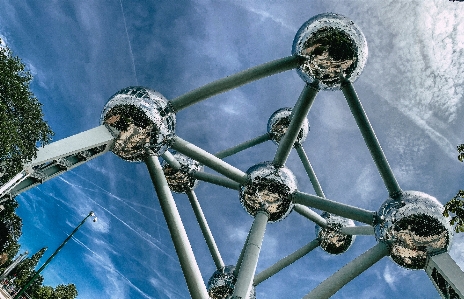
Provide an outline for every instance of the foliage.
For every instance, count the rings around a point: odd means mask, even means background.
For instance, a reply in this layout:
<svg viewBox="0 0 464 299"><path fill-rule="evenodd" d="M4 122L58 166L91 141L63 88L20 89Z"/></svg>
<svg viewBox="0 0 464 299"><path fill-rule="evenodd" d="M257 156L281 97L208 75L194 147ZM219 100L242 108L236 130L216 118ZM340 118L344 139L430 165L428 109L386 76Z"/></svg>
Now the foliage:
<svg viewBox="0 0 464 299"><path fill-rule="evenodd" d="M459 191L456 196L447 203L444 205L445 209L443 213L444 217L449 217L450 213L456 214L451 218L450 223L451 225L455 225L454 229L456 233L463 232L464 232L464 201L461 199L464 199L464 190L459 190Z"/></svg>
<svg viewBox="0 0 464 299"><path fill-rule="evenodd" d="M36 157L37 145L44 145L50 141L53 133L48 125L43 119L43 115L40 104L29 88L30 83L32 79L30 72L26 70L25 66L18 57L12 55L11 49L1 44L0 49L0 169L0 184L3 184L9 180L21 170L23 163L31 160Z"/></svg>
<svg viewBox="0 0 464 299"><path fill-rule="evenodd" d="M0 252L6 253L11 260L18 252L19 248L18 240L22 233L21 231L22 227L22 219L15 213L15 209L18 207L18 203L14 200L3 202L4 210L0 212Z"/></svg>
<svg viewBox="0 0 464 299"><path fill-rule="evenodd" d="M33 295L35 299L73 299L77 297L78 293L76 288L74 284L63 285L61 284L55 288L48 286L43 286L38 289Z"/></svg>
<svg viewBox="0 0 464 299"><path fill-rule="evenodd" d="M453 215L449 223L454 226L455 233L464 232L464 190L459 190L457 194L450 201L445 204L444 209L445 207L443 214L445 217L449 217L451 212ZM458 160L462 162L464 161L464 144L457 145L457 150L459 153Z"/></svg>
<svg viewBox="0 0 464 299"><path fill-rule="evenodd" d="M20 289L27 284L30 280L36 273L35 269L39 261L42 257L47 249L48 248L42 248L37 252L29 258L24 259L9 275L10 278L14 278L14 282L18 289ZM31 294L36 292L41 286L43 281L43 278L40 274L34 281L28 289L27 292Z"/></svg>

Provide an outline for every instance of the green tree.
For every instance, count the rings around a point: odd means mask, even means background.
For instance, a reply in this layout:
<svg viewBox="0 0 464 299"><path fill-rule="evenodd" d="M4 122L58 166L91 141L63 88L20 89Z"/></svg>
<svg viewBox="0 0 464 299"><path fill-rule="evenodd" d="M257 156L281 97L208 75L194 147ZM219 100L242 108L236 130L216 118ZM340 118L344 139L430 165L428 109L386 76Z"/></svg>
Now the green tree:
<svg viewBox="0 0 464 299"><path fill-rule="evenodd" d="M445 204L444 209L445 207L443 214L445 217L449 217L451 212L452 217L449 223L454 226L455 233L464 232L464 190L459 190L457 194L450 201ZM464 144L457 145L457 150L459 154L458 157L459 161L464 162Z"/></svg>
<svg viewBox="0 0 464 299"><path fill-rule="evenodd" d="M44 121L40 103L30 90L31 75L19 58L13 55L10 49L4 45L0 39L0 169L0 184L3 184L9 180L21 170L23 163L31 160L36 157L37 146L42 146L49 142L53 133L48 124Z"/></svg>
<svg viewBox="0 0 464 299"><path fill-rule="evenodd" d="M42 248L37 252L29 258L24 259L9 275L10 278L14 278L14 282L18 290L25 286L36 273L35 269L39 261L42 257L47 249L48 248ZM32 294L36 292L42 286L43 278L40 274L34 281L28 289L26 293Z"/></svg>
<svg viewBox="0 0 464 299"><path fill-rule="evenodd" d="M70 284L66 285L61 284L54 288L50 286L43 286L38 289L34 294L32 294L35 299L74 299L77 297L78 293L76 288L74 284Z"/></svg>

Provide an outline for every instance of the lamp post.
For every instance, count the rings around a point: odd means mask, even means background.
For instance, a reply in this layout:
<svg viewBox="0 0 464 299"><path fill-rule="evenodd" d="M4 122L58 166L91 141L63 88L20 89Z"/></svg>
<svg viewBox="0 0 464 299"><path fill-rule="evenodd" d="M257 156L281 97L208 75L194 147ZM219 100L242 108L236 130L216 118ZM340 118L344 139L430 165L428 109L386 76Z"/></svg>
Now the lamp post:
<svg viewBox="0 0 464 299"><path fill-rule="evenodd" d="M61 244L55 251L38 270L36 273L21 290L17 293L13 299L18 299L23 294L39 275L44 269L58 253L79 229L84 223L88 218L95 215L93 211L91 211L80 223L73 231ZM95 216L94 221L95 222L96 221L96 217Z"/></svg>

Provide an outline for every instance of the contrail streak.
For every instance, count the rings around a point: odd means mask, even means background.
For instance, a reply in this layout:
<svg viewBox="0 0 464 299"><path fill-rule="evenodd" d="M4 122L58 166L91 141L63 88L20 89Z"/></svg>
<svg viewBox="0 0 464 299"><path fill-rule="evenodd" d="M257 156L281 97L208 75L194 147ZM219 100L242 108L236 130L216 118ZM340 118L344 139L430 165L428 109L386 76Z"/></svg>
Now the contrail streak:
<svg viewBox="0 0 464 299"><path fill-rule="evenodd" d="M173 260L177 259L171 255L156 244L143 235L137 230L135 229L117 216L106 208L101 205L94 200L90 197L85 194L83 194L87 199L91 201L116 219L134 233L157 249L164 254ZM73 188L80 190L80 187L68 181L61 177L58 178ZM155 240L157 240L147 233L146 234Z"/></svg>
<svg viewBox="0 0 464 299"><path fill-rule="evenodd" d="M72 237L72 238L75 242L83 247L89 251L95 256L98 258L93 258L99 265L108 270L114 273L115 273L121 277L126 281L128 285L134 289L144 297L149 299L153 299L151 297L145 293L136 286L126 277L120 272L111 265L111 266L104 262L105 259L87 246L85 244L74 237Z"/></svg>
<svg viewBox="0 0 464 299"><path fill-rule="evenodd" d="M129 49L131 56L133 70L135 78L136 84L139 85L137 77L136 69L135 65L135 61L132 48L131 43L128 32L126 20L123 7L122 0L120 0L120 5L122 13L124 24L126 35L128 41Z"/></svg>

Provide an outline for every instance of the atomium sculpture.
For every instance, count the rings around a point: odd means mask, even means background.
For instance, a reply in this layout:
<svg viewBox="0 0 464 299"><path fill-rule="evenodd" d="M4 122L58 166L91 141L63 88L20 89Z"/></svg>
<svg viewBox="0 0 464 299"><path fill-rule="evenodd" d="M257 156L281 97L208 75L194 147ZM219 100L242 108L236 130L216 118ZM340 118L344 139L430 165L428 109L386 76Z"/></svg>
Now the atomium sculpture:
<svg viewBox="0 0 464 299"><path fill-rule="evenodd" d="M50 144L38 150L37 158L24 166L24 170L0 188L1 202L100 155L111 151L126 161L145 162L152 180L173 241L191 298L255 298L255 289L260 283L319 247L331 254L343 254L353 243L356 235L374 235L378 243L325 280L303 298L328 298L337 292L346 284L385 256L390 256L394 263L409 269L424 269L443 298L464 298L464 274L448 254L453 234L447 218L442 215L443 206L432 196L416 191L403 191L398 184L359 100L352 84L359 77L367 59L367 45L364 36L353 22L338 14L328 13L313 17L300 28L294 40L291 56L266 63L211 83L169 101L157 92L143 87L128 87L115 94L105 106L101 118L101 126ZM309 129L307 116L319 89L328 90L341 89L390 196L376 212L340 203L326 198L301 143L306 139ZM280 109L269 118L267 133L213 155L175 135L176 113L202 100L258 79L295 68L301 78L307 83L294 107ZM243 207L255 219L236 264L225 266L193 189L199 180L236 190ZM292 210L316 223L316 238L260 273L255 273L264 234L267 223L282 221ZM217 270L212 275L206 288L172 195L171 191L187 194ZM245 173L221 159L269 140L278 146L273 160L252 166ZM299 192L293 173L285 165L292 148L296 150L316 194ZM219 175L202 172L202 165L216 171ZM323 211L322 215L315 212L312 208ZM163 165L158 160L159 155L164 159ZM365 224L355 226L354 221Z"/></svg>

